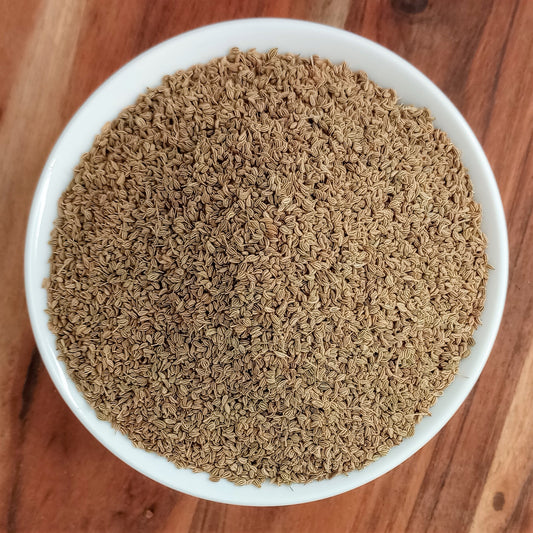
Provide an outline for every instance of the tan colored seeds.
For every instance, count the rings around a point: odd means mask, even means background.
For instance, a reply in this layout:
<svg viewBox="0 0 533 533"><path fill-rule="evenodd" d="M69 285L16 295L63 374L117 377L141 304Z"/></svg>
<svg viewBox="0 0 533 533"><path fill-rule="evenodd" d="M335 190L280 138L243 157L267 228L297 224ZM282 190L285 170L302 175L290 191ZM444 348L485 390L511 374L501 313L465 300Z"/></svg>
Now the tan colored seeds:
<svg viewBox="0 0 533 533"><path fill-rule="evenodd" d="M434 128L428 111L400 104L392 90L380 88L361 73L316 57L310 60L290 55L234 51L227 56L169 76L106 126L76 169L73 180L61 198L53 235L50 277L47 282L50 325L69 373L100 418L108 420L139 446L160 453L180 467L188 467L242 484L307 482L363 467L412 434L415 426L455 376L460 360L468 354L483 306L487 276L486 241L480 229L481 211L473 199L471 183L458 152L444 133Z"/></svg>

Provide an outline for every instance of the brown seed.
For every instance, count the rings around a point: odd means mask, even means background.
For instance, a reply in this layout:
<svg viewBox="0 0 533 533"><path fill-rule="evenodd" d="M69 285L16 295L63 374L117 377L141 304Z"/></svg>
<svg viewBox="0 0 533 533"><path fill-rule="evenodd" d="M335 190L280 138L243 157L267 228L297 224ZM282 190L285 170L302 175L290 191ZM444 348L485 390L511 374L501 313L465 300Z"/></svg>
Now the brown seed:
<svg viewBox="0 0 533 533"><path fill-rule="evenodd" d="M74 381L101 419L109 421L139 446L163 455L179 467L208 472L212 480L226 478L237 484L295 483L327 478L365 466L408 437L458 371L460 360L468 355L484 304L488 268L479 206L474 200L469 176L447 135L433 126L429 111L399 103L393 91L378 87L364 74L322 59L233 49L228 56L165 77L161 86L148 91L104 128L75 170L73 180L61 198L51 242L50 276L46 283L51 330L56 334L58 351Z"/></svg>

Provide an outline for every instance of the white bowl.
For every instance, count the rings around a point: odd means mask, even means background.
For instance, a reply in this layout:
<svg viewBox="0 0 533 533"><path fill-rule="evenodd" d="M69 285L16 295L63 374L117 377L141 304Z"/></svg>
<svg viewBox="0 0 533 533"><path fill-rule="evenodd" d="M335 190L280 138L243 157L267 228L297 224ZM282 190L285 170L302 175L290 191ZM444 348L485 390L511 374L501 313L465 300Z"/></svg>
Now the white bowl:
<svg viewBox="0 0 533 533"><path fill-rule="evenodd" d="M493 346L503 310L508 277L508 245L504 213L496 182L484 152L468 124L447 97L427 78L411 65L387 49L354 34L327 26L307 22L282 19L249 19L226 22L201 28L163 42L129 62L94 92L74 116L59 138L46 163L34 196L27 232L25 255L25 284L30 318L38 347L50 376L69 407L90 432L115 455L145 475L169 487L198 497L225 503L262 506L295 504L330 497L360 486L389 471L404 461L435 436L461 405L476 382ZM334 62L346 62L353 70L365 70L370 78L382 86L395 89L402 102L428 107L436 118L435 125L445 130L462 153L463 162L469 170L476 198L483 208L482 228L488 238L488 258L494 269L489 276L485 309L482 316L482 324L475 333L476 343L467 359L461 362L459 374L432 408L430 417L426 417L419 423L413 436L364 469L321 481L282 487L267 483L260 488L234 485L227 481L210 482L207 475L177 468L162 457L134 447L126 437L112 429L111 425L98 419L67 374L64 365L57 358L54 335L47 328L46 293L41 284L49 272L50 247L48 243L60 195L70 181L81 154L88 150L100 129L149 86L159 85L162 76L227 53L235 45L242 49L257 48L260 52L276 47L282 52L292 52L307 56L317 54Z"/></svg>

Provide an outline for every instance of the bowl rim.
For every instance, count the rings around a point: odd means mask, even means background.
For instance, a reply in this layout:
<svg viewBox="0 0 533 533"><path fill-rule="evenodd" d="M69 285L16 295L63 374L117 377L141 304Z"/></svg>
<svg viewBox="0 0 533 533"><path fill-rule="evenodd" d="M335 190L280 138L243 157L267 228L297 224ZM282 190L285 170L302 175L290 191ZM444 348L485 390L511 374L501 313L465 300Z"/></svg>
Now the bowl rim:
<svg viewBox="0 0 533 533"><path fill-rule="evenodd" d="M32 328L41 357L54 384L65 402L89 432L116 456L144 475L162 484L193 496L223 503L260 506L288 505L309 502L334 496L365 484L390 471L415 453L438 433L462 404L474 386L487 360L495 340L504 309L508 278L508 242L504 211L496 181L482 147L462 115L440 89L415 67L385 47L351 32L322 24L293 19L275 18L249 18L226 21L201 27L181 34L164 41L135 57L115 72L90 95L72 117L56 142L45 164L34 194L27 227L24 256L24 272L26 299ZM43 214L51 209L45 201L56 166L75 126L121 77L125 77L141 65L181 44L222 31L229 32L235 35L245 30L262 32L305 31L343 41L347 44L369 50L392 61L442 104L442 113L447 113L462 131L478 165L494 211L497 237L497 252L500 256L499 267L495 277L493 310L490 316L491 329L483 337L484 349L464 386L460 385L459 394L448 402L450 406L446 410L422 437L405 439L397 448L404 448L392 462L383 461L390 453L361 470L346 476L337 476L330 480L292 485L300 490L294 490L289 486L263 485L260 489L252 486L237 487L224 480L218 483L208 482L206 474L194 474L186 469L176 474L177 468L168 462L168 468L174 472L174 477L157 473L140 458L142 454L155 455L126 445L120 440L123 436L115 432L116 438L104 434L101 424L108 424L96 419L94 412L90 413L72 390L73 384L64 367L57 359L55 345L50 348L50 334L47 324L48 320L38 288L40 283L37 265L44 260L39 255L38 245L44 238L49 239L49 232L42 229ZM192 483L190 476L198 476L199 483ZM92 139L99 132L92 130ZM299 489L314 486L313 490ZM382 462L378 468L369 468ZM189 64L201 62L193 59ZM185 480L175 481L183 475ZM222 45L220 55L224 53Z"/></svg>

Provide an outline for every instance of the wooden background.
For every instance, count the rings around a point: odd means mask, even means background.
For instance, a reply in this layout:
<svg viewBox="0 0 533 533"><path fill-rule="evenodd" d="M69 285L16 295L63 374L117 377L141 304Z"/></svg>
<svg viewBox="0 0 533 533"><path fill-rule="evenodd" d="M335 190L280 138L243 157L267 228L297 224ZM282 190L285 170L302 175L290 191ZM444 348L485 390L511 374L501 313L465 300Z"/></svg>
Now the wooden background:
<svg viewBox="0 0 533 533"><path fill-rule="evenodd" d="M19 532L141 531L146 532L462 532L533 531L533 299L532 295L533 255L533 149L533 0L269 0L168 1L0 0L0 272L2 287L0 294L0 531ZM48 152L72 114L99 84L127 61L154 44L191 28L226 19L257 16L291 17L318 21L351 30L389 47L421 69L447 93L468 120L483 145L497 177L506 212L510 239L510 278L507 305L498 340L475 391L442 432L406 463L369 485L325 501L286 508L244 508L211 503L171 491L141 476L110 454L80 424L57 394L39 358L27 317L23 287L23 239L32 194Z"/></svg>

